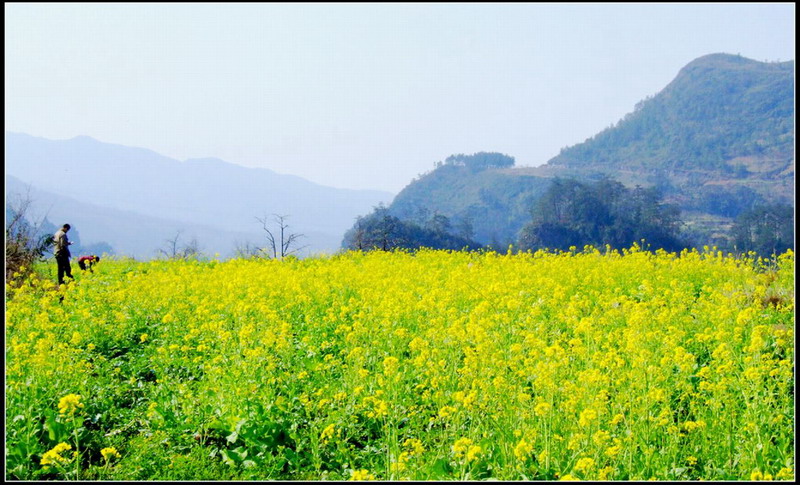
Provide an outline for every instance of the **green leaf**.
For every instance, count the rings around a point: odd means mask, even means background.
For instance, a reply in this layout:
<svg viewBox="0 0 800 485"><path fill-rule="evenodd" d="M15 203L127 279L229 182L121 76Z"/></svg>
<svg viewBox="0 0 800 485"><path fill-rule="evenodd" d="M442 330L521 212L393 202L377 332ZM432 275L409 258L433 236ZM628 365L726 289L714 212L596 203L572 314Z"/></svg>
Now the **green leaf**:
<svg viewBox="0 0 800 485"><path fill-rule="evenodd" d="M207 427L208 429L213 430L225 431L228 430L228 425L223 422L217 419L210 423Z"/></svg>
<svg viewBox="0 0 800 485"><path fill-rule="evenodd" d="M45 428L47 429L49 438L52 441L57 442L61 442L67 440L68 433L65 425L57 421L55 414L51 412L48 415L45 424Z"/></svg>
<svg viewBox="0 0 800 485"><path fill-rule="evenodd" d="M248 451L245 447L241 446L231 450L231 452L235 460L241 463L246 459L248 455Z"/></svg>
<svg viewBox="0 0 800 485"><path fill-rule="evenodd" d="M299 462L297 453L293 450L289 448L286 448L283 452L283 457L284 455L286 461L291 465L295 465Z"/></svg>
<svg viewBox="0 0 800 485"><path fill-rule="evenodd" d="M230 457L227 450L223 449L219 451L222 458L223 463L224 463L229 466L236 466L236 464Z"/></svg>
<svg viewBox="0 0 800 485"><path fill-rule="evenodd" d="M681 476L685 473L687 469L684 467L677 467L670 470L670 473L677 477Z"/></svg>
<svg viewBox="0 0 800 485"><path fill-rule="evenodd" d="M432 465L432 470L436 476L443 477L450 476L453 470L448 460L444 458L440 458Z"/></svg>

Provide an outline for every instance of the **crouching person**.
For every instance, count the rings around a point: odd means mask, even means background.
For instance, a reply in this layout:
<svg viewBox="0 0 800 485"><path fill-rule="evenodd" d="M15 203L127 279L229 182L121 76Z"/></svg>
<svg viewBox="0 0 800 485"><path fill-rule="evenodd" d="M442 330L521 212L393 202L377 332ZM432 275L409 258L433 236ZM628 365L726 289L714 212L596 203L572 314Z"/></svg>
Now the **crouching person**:
<svg viewBox="0 0 800 485"><path fill-rule="evenodd" d="M88 256L83 256L78 259L78 264L81 270L88 270L93 273L93 269L92 268L96 263L100 261L100 257L95 255L90 255Z"/></svg>

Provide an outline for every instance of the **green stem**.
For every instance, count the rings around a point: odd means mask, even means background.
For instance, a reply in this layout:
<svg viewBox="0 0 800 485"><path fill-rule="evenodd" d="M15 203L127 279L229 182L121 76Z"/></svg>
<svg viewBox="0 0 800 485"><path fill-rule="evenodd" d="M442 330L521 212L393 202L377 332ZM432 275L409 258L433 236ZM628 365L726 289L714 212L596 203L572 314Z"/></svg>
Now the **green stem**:
<svg viewBox="0 0 800 485"><path fill-rule="evenodd" d="M73 431L75 442L76 447L75 466L76 480L79 480L80 464L80 451L78 433L78 429L75 423L75 418L73 415Z"/></svg>

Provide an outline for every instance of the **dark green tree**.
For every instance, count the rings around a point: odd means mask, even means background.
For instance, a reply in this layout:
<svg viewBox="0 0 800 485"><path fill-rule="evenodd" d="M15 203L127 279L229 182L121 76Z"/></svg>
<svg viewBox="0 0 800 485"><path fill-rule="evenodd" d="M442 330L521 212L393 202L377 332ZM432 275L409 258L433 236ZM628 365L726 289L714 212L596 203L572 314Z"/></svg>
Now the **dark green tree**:
<svg viewBox="0 0 800 485"><path fill-rule="evenodd" d="M371 214L358 217L353 227L345 234L342 244L343 249L368 251L372 250L417 249L422 247L455 250L480 248L479 244L472 240L452 233L452 227L448 217L436 213L425 225L420 225L410 221L404 221L390 214L387 208L383 206L375 207Z"/></svg>
<svg viewBox="0 0 800 485"><path fill-rule="evenodd" d="M438 234L449 234L452 230L452 226L450 222L449 218L442 214L437 213L429 220L428 220L425 226L428 229Z"/></svg>
<svg viewBox="0 0 800 485"><path fill-rule="evenodd" d="M779 254L794 247L794 209L790 206L781 204L758 206L751 210L742 213L735 221L732 231L735 247L739 251L754 251L760 255L767 256L774 254Z"/></svg>
<svg viewBox="0 0 800 485"><path fill-rule="evenodd" d="M681 225L678 208L662 203L660 192L654 188L640 188L628 189L618 182L605 177L593 183L585 183L570 179L555 179L549 188L534 206L531 222L520 231L518 244L522 250L546 248L566 250L571 246L592 245L598 247L609 245L616 248L627 247L643 239L652 247L677 251L685 246L679 236Z"/></svg>

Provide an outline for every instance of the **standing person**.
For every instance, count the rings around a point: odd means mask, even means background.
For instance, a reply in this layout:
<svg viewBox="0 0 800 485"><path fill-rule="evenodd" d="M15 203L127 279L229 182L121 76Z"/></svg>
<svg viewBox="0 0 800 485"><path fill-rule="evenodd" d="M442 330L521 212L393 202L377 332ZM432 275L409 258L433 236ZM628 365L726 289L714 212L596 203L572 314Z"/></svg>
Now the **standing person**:
<svg viewBox="0 0 800 485"><path fill-rule="evenodd" d="M64 283L64 277L65 275L71 279L73 278L71 271L70 260L71 255L68 246L72 244L72 243L68 241L67 234L71 227L69 224L64 224L60 230L56 232L53 239L54 241L54 252L58 270L58 281L59 285Z"/></svg>

